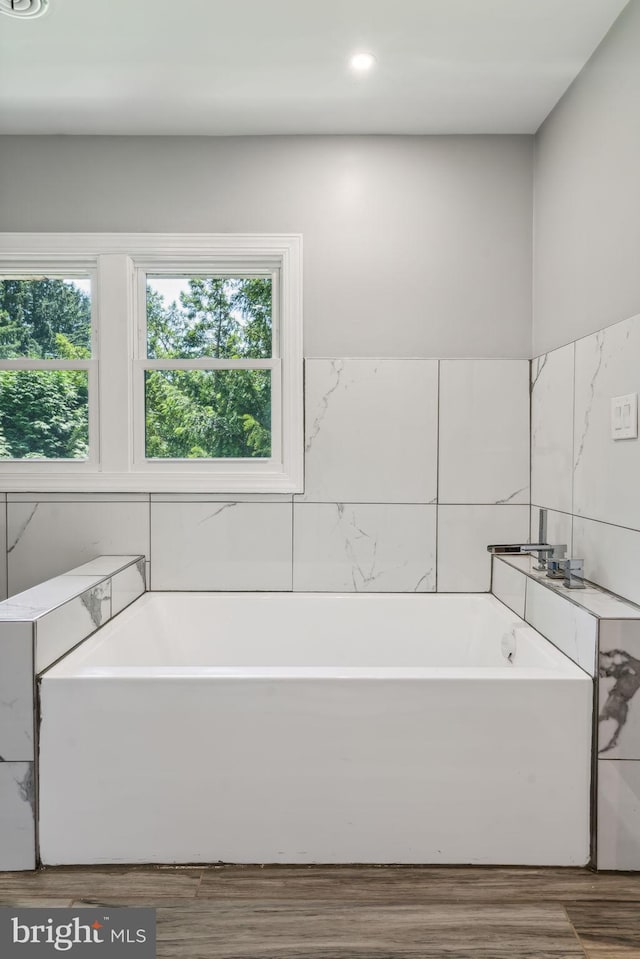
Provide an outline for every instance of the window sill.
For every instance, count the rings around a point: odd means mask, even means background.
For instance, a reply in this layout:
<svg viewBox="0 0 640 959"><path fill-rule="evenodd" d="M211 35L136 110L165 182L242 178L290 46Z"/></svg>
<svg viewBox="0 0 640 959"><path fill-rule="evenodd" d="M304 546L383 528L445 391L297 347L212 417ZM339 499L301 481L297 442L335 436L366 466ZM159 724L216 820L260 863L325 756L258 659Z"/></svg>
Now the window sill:
<svg viewBox="0 0 640 959"><path fill-rule="evenodd" d="M99 492L190 493L227 493L231 496L240 493L280 493L287 494L303 492L303 486L296 478L280 472L263 472L250 475L246 473L222 473L182 474L178 472L166 473L108 473L72 472L40 474L13 471L0 476L0 492L68 492L91 493Z"/></svg>

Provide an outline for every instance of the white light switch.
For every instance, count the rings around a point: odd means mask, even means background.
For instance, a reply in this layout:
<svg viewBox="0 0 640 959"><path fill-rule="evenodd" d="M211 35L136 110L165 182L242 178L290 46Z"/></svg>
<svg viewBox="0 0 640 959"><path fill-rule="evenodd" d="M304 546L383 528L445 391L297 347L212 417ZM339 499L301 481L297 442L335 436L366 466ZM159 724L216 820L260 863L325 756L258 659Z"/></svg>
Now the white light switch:
<svg viewBox="0 0 640 959"><path fill-rule="evenodd" d="M614 440L636 438L638 434L638 410L637 393L611 398L611 435Z"/></svg>

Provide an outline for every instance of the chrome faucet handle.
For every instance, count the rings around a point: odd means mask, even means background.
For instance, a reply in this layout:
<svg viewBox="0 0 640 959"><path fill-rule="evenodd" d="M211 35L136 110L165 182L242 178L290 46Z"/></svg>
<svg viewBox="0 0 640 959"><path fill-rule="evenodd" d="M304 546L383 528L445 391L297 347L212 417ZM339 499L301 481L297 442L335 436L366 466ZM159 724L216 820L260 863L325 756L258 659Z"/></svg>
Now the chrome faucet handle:
<svg viewBox="0 0 640 959"><path fill-rule="evenodd" d="M555 544L533 550L531 552L537 552L538 558L537 564L533 567L535 571L555 570L555 564L561 561L566 554L567 548L567 544ZM551 575L548 571L546 575Z"/></svg>
<svg viewBox="0 0 640 959"><path fill-rule="evenodd" d="M569 589L580 589L585 588L584 577L584 560L580 558L569 558L562 561L564 573L564 586Z"/></svg>
<svg viewBox="0 0 640 959"><path fill-rule="evenodd" d="M567 548L565 544L554 547L547 559L547 577L554 579L564 579L564 560Z"/></svg>

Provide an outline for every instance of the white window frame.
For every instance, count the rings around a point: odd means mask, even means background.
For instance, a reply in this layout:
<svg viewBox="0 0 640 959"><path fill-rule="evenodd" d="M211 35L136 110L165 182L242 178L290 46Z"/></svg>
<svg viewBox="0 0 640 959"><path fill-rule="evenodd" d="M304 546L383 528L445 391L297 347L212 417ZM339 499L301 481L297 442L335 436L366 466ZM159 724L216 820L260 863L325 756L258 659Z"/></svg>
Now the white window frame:
<svg viewBox="0 0 640 959"><path fill-rule="evenodd" d="M92 280L93 358L89 361L24 361L24 368L89 368L90 459L86 460L0 460L0 490L13 491L288 493L303 492L302 236L294 234L108 234L0 233L0 273L42 274L56 276L90 273ZM270 275L274 282L273 359L240 361L249 368L271 369L272 401L272 456L262 459L156 460L144 456L144 370L149 367L238 368L239 361L188 360L149 361L146 357L146 296L143 289L145 274L179 273L198 275ZM23 360L5 361L13 368Z"/></svg>

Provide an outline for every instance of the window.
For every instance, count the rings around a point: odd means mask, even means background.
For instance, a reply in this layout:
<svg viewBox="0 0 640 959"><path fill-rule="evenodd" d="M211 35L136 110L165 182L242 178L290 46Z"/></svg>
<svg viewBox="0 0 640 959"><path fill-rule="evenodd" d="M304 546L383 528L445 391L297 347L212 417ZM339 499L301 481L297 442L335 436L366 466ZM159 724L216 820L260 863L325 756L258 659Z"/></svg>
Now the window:
<svg viewBox="0 0 640 959"><path fill-rule="evenodd" d="M89 234L0 234L0 480L4 489L292 492L302 490L302 371L301 238L297 236Z"/></svg>
<svg viewBox="0 0 640 959"><path fill-rule="evenodd" d="M13 272L0 274L0 461L29 461L30 468L63 469L70 463L91 462L95 443L95 422L89 418L90 396L96 397L96 364L93 358L94 324L92 320L92 279L88 273L54 272Z"/></svg>

